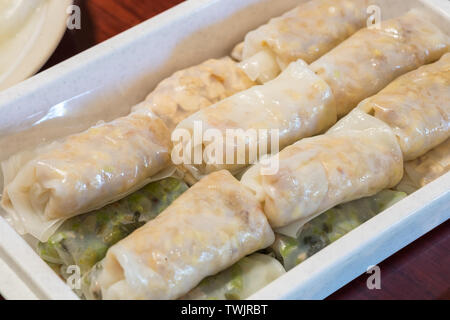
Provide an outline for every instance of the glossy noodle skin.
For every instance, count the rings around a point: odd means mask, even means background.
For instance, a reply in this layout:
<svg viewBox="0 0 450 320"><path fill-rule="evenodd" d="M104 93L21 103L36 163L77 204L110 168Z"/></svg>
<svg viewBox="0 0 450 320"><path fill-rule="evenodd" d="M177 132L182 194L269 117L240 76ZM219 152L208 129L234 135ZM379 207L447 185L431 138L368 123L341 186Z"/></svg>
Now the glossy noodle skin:
<svg viewBox="0 0 450 320"><path fill-rule="evenodd" d="M270 161L279 161L279 169L277 173L272 175L262 175L260 166L256 165L247 171L240 181L254 191L258 199L263 203L264 211L267 216L272 227L276 228L283 227L294 222L300 222L305 223L321 213L341 203L373 195L381 190L395 186L401 180L403 173L403 161L401 151L390 128L379 120L356 109L355 111L339 122L324 135L304 139L286 148Z"/></svg>
<svg viewBox="0 0 450 320"><path fill-rule="evenodd" d="M220 171L207 176L183 194L155 219L151 221L112 247L101 264L101 270L93 281L100 290L103 299L176 299L189 292L204 278L215 274L225 269L249 254L273 244L274 236L260 205L251 192L244 187L226 171Z"/></svg>
<svg viewBox="0 0 450 320"><path fill-rule="evenodd" d="M21 233L29 233L45 242L64 219L99 208L117 200L138 189L151 181L153 176L168 170L172 165L170 158L171 147L170 134L176 124L189 115L237 92L247 89L254 84L230 57L220 59L211 59L199 65L178 72L161 82L145 101L134 107L131 114L108 123L102 123L84 132L73 135L59 142L32 151L19 154L3 164L3 171L6 178L2 205L9 214L9 218Z"/></svg>
<svg viewBox="0 0 450 320"><path fill-rule="evenodd" d="M446 141L428 152L424 155L414 160L406 162L404 166L405 168L405 173L403 178L399 185L395 188L398 190L403 191L409 194L414 192L449 172L450 170L450 139L447 139Z"/></svg>
<svg viewBox="0 0 450 320"><path fill-rule="evenodd" d="M99 208L120 198L144 186L153 176L170 167L170 152L171 148L170 133L162 120L149 112L140 111L107 123L101 123L81 133L72 135L62 140L33 151L31 155L26 153L15 156L2 165L6 182L2 200L2 204L18 228L31 234L43 242L49 236L43 226L59 219L64 219Z"/></svg>
<svg viewBox="0 0 450 320"><path fill-rule="evenodd" d="M362 100L377 93L396 78L425 64L436 61L450 49L450 38L431 22L421 11L415 9L400 17L382 22L379 29L375 28L362 29L318 60L311 64L311 68L331 86L336 99L338 117L342 117L352 110Z"/></svg>
<svg viewBox="0 0 450 320"><path fill-rule="evenodd" d="M230 57L226 57L221 59L210 59L198 65L182 70L176 72L171 76L160 83L153 92L149 94L144 103L139 106L152 111L162 119L171 131L179 122L197 111L209 106L234 94L249 88L255 85Z"/></svg>
<svg viewBox="0 0 450 320"><path fill-rule="evenodd" d="M37 247L38 254L47 262L57 265L60 274L64 277L71 277L66 271L73 265L77 265L80 269L80 275L83 275L105 256L108 249L113 245L124 238L147 222L153 219L173 202L179 196L188 189L187 185L183 182L174 178L167 178L152 183L120 200L95 211L73 217L65 221L46 242L40 242Z"/></svg>
<svg viewBox="0 0 450 320"><path fill-rule="evenodd" d="M365 0L317 0L304 3L279 17L271 19L270 22L247 34L242 49L242 58L247 59L263 50L269 50L275 57L282 69L296 60L301 59L308 63L311 63L357 31L365 26L367 16L366 11L369 1Z"/></svg>
<svg viewBox="0 0 450 320"><path fill-rule="evenodd" d="M283 266L274 258L265 254L255 253L240 260L232 266L216 275L206 278L194 289L181 299L188 300L242 300L246 299L285 273Z"/></svg>
<svg viewBox="0 0 450 320"><path fill-rule="evenodd" d="M338 205L328 210L307 223L295 234L288 235L277 233L275 243L271 246L271 250L282 263L286 270L290 270L324 248L367 221L382 212L407 196L404 192L393 191L388 189L380 192L373 196L364 198Z"/></svg>
<svg viewBox="0 0 450 320"><path fill-rule="evenodd" d="M362 102L359 106L367 112L373 113L375 117L383 121L389 125L397 136L405 161L416 159L443 142L450 137L450 52L437 62L420 68L398 78L376 95Z"/></svg>
<svg viewBox="0 0 450 320"><path fill-rule="evenodd" d="M183 163L183 169L197 180L209 173L223 169L227 169L234 174L252 162L250 151L256 146L261 151L261 147L267 147L266 153L260 152L261 156L271 152L271 143L261 139L266 137L269 142L271 138L269 130L278 130L279 142L279 148L283 148L302 138L318 134L325 131L337 121L335 104L330 88L322 79L315 75L303 61L299 60L290 64L277 78L263 85L253 87L219 102L194 114L180 123L176 129L188 131L191 138L178 144L183 144L182 152L200 146L204 152L202 164L192 163ZM220 135L224 145L222 157L217 157L220 161L215 158L216 153L211 152L212 156L206 151L213 147L217 139L208 140L204 139L198 143L194 140L196 124L201 124L202 134L214 130ZM242 130L242 134L235 140L227 139L227 133L231 129ZM229 151L235 157L232 163L227 162L226 156ZM178 150L177 144L174 140L174 150ZM244 161L238 162L239 154ZM246 132L259 133L252 136ZM262 135L259 130L266 130Z"/></svg>

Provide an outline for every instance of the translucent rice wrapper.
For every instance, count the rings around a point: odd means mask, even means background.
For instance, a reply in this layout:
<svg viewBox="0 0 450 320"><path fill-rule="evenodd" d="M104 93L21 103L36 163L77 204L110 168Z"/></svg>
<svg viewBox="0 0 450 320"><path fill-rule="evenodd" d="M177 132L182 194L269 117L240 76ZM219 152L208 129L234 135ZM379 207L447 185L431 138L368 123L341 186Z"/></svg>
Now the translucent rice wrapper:
<svg viewBox="0 0 450 320"><path fill-rule="evenodd" d="M244 42L241 42L233 48L231 55L232 58L237 61L242 61L243 59L243 54Z"/></svg>
<svg viewBox="0 0 450 320"><path fill-rule="evenodd" d="M179 71L161 82L145 101L132 108L132 114L107 123L102 122L84 132L72 135L64 139L33 150L19 153L1 164L5 179L2 204L7 213L6 219L22 234L30 234L42 241L46 241L65 219L100 208L129 194L149 183L176 174L175 169L170 161L171 141L171 131L178 122L196 111L208 106L233 94L251 87L253 83L231 58L226 57L221 59L211 59L199 65Z"/></svg>
<svg viewBox="0 0 450 320"><path fill-rule="evenodd" d="M340 238L346 234L407 196L406 193L390 190L385 190L373 196L365 198L339 205L323 213L307 223L300 229L295 229L296 231L289 235L277 233L275 242L270 250L282 263L286 270L289 270Z"/></svg>
<svg viewBox="0 0 450 320"><path fill-rule="evenodd" d="M363 109L389 125L397 136L405 161L413 160L424 154L446 140L450 137L450 52L441 58L438 62L421 67L398 78L376 95L362 102L358 107Z"/></svg>
<svg viewBox="0 0 450 320"><path fill-rule="evenodd" d="M249 88L255 84L232 59L228 57L219 59L210 59L198 65L181 70L176 72L171 76L160 82L153 92L149 94L144 102L136 107L135 110L139 109L150 110L162 119L171 132L180 121L186 118L197 111L202 109L228 97L236 93Z"/></svg>
<svg viewBox="0 0 450 320"><path fill-rule="evenodd" d="M101 123L85 131L33 150L20 153L2 163L5 185L1 204L8 214L7 218L21 234L27 233L44 242L65 219L100 208L121 198L141 188L150 182L172 175L174 171L170 158L171 143L170 133L162 120L149 111L142 110L108 123Z"/></svg>
<svg viewBox="0 0 450 320"><path fill-rule="evenodd" d="M410 194L416 191L422 187L430 183L441 176L442 176L450 171L450 138L443 143L422 156L415 160L406 162L404 166L405 168L405 173L402 180L396 189Z"/></svg>
<svg viewBox="0 0 450 320"><path fill-rule="evenodd" d="M336 98L338 116L342 117L352 110L364 99L374 95L396 78L423 65L436 61L450 49L450 37L432 23L427 15L418 9L414 9L397 18L381 22L379 28L366 28L359 31L332 50L311 64L311 68L330 85Z"/></svg>
<svg viewBox="0 0 450 320"><path fill-rule="evenodd" d="M183 160L180 166L190 181L198 180L212 172L226 169L235 174L265 155L274 153L302 138L311 136L324 132L332 126L337 121L335 102L331 90L327 84L311 70L305 62L299 60L292 63L276 78L266 84L253 87L199 111L181 122L177 127L177 132L185 132L189 133L186 139L182 135L180 140L174 142L173 154ZM201 161L195 163L195 151L201 149L203 154ZM215 133L212 139L196 139L197 135L205 136L210 133ZM230 129L234 129L235 136L231 138L228 134ZM273 131L277 132L278 136L271 136ZM227 161L231 155L231 161Z"/></svg>
<svg viewBox="0 0 450 320"><path fill-rule="evenodd" d="M216 275L206 278L194 289L180 299L193 300L244 300L264 287L285 273L285 270L278 260L268 255L256 253L242 259L229 268Z"/></svg>
<svg viewBox="0 0 450 320"><path fill-rule="evenodd" d="M156 218L152 220L110 248L105 258L85 276L83 291L87 298L102 298L106 300L136 299L143 300L178 299L196 287L204 278L221 272L248 255L270 246L274 240L274 235L260 206L249 190L243 186L227 171L223 170L212 174L198 182L176 200Z"/></svg>
<svg viewBox="0 0 450 320"><path fill-rule="evenodd" d="M281 69L274 56L269 50L262 50L251 57L241 62L239 66L247 75L251 80L263 84L277 77L280 73Z"/></svg>
<svg viewBox="0 0 450 320"><path fill-rule="evenodd" d="M37 250L39 255L47 262L51 264L63 277L68 266L78 266L82 275L89 271L97 262L104 258L108 249L113 245L124 238L147 222L153 219L187 189L187 184L175 178L166 178L152 183L120 200L95 211L67 219L46 242L39 242Z"/></svg>
<svg viewBox="0 0 450 320"><path fill-rule="evenodd" d="M247 34L244 42L233 50L232 56L243 61L244 68L251 78L262 83L272 79L292 62L301 59L309 64L314 61L350 36L359 29L365 26L367 15L366 11L369 1L365 0L317 0L306 2L278 17L272 19L266 24ZM272 66L269 73L268 65ZM265 51L266 56L260 56Z"/></svg>
<svg viewBox="0 0 450 320"><path fill-rule="evenodd" d="M303 139L283 150L267 161L273 162L272 167L278 164L279 170L273 174L264 174L262 164L257 164L251 168L243 175L241 182L252 190L264 207L264 211L272 227L277 228L285 227L295 222L300 226L327 210L339 204L376 194L382 190L393 187L399 183L403 175L403 162L401 150L391 129L383 122L357 109L342 119L324 135Z"/></svg>

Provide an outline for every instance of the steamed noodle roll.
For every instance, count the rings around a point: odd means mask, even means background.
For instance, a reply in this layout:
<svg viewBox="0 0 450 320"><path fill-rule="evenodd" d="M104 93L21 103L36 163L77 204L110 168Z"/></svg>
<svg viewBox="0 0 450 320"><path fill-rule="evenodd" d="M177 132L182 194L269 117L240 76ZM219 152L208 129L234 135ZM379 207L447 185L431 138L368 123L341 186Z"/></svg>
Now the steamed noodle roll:
<svg viewBox="0 0 450 320"><path fill-rule="evenodd" d="M414 192L419 189L435 180L450 171L450 139L447 139L446 141L417 159L404 163L405 171L404 176L402 180L396 188L398 190L403 191L409 194Z"/></svg>
<svg viewBox="0 0 450 320"><path fill-rule="evenodd" d="M249 88L255 84L238 66L236 62L227 57L220 59L210 59L198 65L178 71L166 79L160 82L153 92L148 95L144 103L140 104L137 108L143 108L151 111L163 119L168 128L172 131L179 122L197 111L226 98L236 93Z"/></svg>
<svg viewBox="0 0 450 320"><path fill-rule="evenodd" d="M265 254L255 253L240 260L232 266L216 275L206 278L194 289L181 298L188 300L243 300L249 297L285 273L283 266L274 258Z"/></svg>
<svg viewBox="0 0 450 320"><path fill-rule="evenodd" d="M316 147L311 150L318 149L327 136L332 136L336 134L336 128L353 130L357 126L363 129L363 123L370 119L374 125L376 120L386 128L389 128L400 147L404 160L414 159L449 138L449 120L450 114L449 103L450 99L449 64L450 55L446 54L439 62L425 66L400 77L376 95L362 102L357 109L344 118L323 137L317 137ZM301 195L293 191L297 185L302 171L298 168L289 173L282 170L277 176L263 176L251 172L254 168L249 171L242 181L253 185L254 189L259 191L265 204L266 214L272 211L274 216L273 220L269 219L272 225L283 227L286 223L284 219L278 220L280 214L296 201L291 201L282 202L283 196L291 197ZM310 166L307 150L298 147L308 143L304 140L296 144L298 150L292 146L281 152L281 169L288 165L282 163L287 159L290 149L291 158L297 160L291 164L295 166L304 161ZM321 212L324 207L320 206L311 211L306 207L294 207L287 211L294 215L298 214L307 217L298 219L298 226L307 221L310 212ZM358 163L357 170L373 161L383 162L374 158L370 160L355 160L359 157L355 155L348 158L347 163ZM312 191L306 189L308 182L303 178L300 190L303 194L315 194L320 189L315 189L313 184L320 179L311 180ZM358 189L353 181L345 182L345 179L339 189L341 196L346 195L344 191L348 185L354 190ZM345 161L340 159L341 165L334 168L343 171L339 174L349 177L349 173L345 169ZM368 173L358 173L361 181L370 181ZM329 185L321 184L326 194L333 193ZM356 147L361 136L347 142ZM305 171L304 176L311 176L314 170ZM376 148L377 143L367 143L368 147ZM329 169L325 169L327 177L332 175ZM386 187L393 187L396 182L390 182ZM286 232L292 226L283 228L282 232ZM321 202L311 201L312 206ZM303 163L299 168L308 167ZM292 186L291 190L283 185ZM352 155L348 151L345 156ZM337 158L339 153L335 150ZM360 118L360 123L355 122ZM326 162L321 165L327 166ZM371 113L373 117L366 114ZM361 155L365 152L361 150Z"/></svg>
<svg viewBox="0 0 450 320"><path fill-rule="evenodd" d="M450 52L437 62L420 68L398 78L376 95L362 102L358 107L372 114L389 125L396 135L402 150L405 161L412 160L424 154L450 137Z"/></svg>
<svg viewBox="0 0 450 320"><path fill-rule="evenodd" d="M304 61L299 60L294 62L275 79L263 85L253 87L219 102L194 114L180 123L175 130L189 131L189 139L180 141L174 141L174 153L183 159L182 168L187 174L186 179L195 181L208 174L222 169L226 169L235 174L261 156L279 150L271 150L273 138L278 142L279 148L283 148L302 138L318 134L327 130L336 122L336 109L331 91L328 85L311 71ZM201 163L184 162L184 154L193 154L195 149L201 149L204 155ZM220 138L195 140L196 133L205 136L209 132L215 131ZM222 156L218 155L219 152L207 152L217 144L217 148L223 148ZM236 136L235 140L229 139L230 129L234 129ZM279 137L271 137L271 130L277 130ZM227 158L227 153L233 156Z"/></svg>
<svg viewBox="0 0 450 320"><path fill-rule="evenodd" d="M300 139L316 135L335 121L335 109L338 117L346 114L364 99L375 93L397 77L410 70L437 59L449 49L450 38L423 17L421 11L413 10L402 16L382 23L379 29L364 29L356 33L333 50L309 66L300 60L292 63L276 78L260 86L256 86L221 101L194 114L180 123L176 129L186 129L194 137L196 122L201 124L202 134L211 128L220 132L224 142L223 154L230 152L235 155L235 163L225 163L224 158L219 161L205 153L200 163L183 163L182 170L187 172L186 178L189 182L197 180L206 174L225 168L236 174L252 162L248 154L250 145L256 143L245 135L239 142L225 141L226 131L230 129L240 129L245 132L250 129L278 130L280 150ZM205 141L200 145L191 138L182 147L192 154L196 147L204 151L215 141ZM245 160L237 164L239 144L245 142ZM266 154L274 153L268 148Z"/></svg>
<svg viewBox="0 0 450 320"><path fill-rule="evenodd" d="M400 75L415 69L422 65L436 61L450 49L450 37L433 24L427 16L421 11L415 9L400 17L382 22L379 28L366 28L359 31L328 53L311 64L311 68L329 84L335 96L338 116L342 117L352 110L359 102L375 94Z"/></svg>
<svg viewBox="0 0 450 320"><path fill-rule="evenodd" d="M307 223L301 228L292 229L293 233L277 233L275 242L271 247L269 251L274 253L276 257L280 260L287 271L304 261L327 246L388 208L406 197L406 193L387 189L380 192L373 196L359 199L333 207Z"/></svg>
<svg viewBox="0 0 450 320"><path fill-rule="evenodd" d="M108 123L101 123L81 133L72 135L64 139L34 150L17 154L2 164L5 182L2 200L2 206L6 209L9 219L20 233L28 233L42 241L46 241L56 228L66 219L82 213L97 209L117 200L153 181L171 174L170 152L171 148L170 133L162 120L150 112L142 110Z"/></svg>
<svg viewBox="0 0 450 320"><path fill-rule="evenodd" d="M262 174L261 165L257 164L248 170L241 179L242 183L251 189L262 204L266 215L272 227L277 228L283 227L295 222L302 225L316 216L338 204L373 195L381 190L395 186L401 180L403 173L403 162L401 150L391 129L381 121L359 110L355 110L339 122L324 135L304 139L286 148L270 160L278 163L279 170L274 174L266 175Z"/></svg>
<svg viewBox="0 0 450 320"><path fill-rule="evenodd" d="M86 296L108 299L176 299L186 294L198 285L202 279L224 270L246 256L271 245L274 240L274 235L258 202L250 191L243 186L225 170L207 176L184 193L157 217L109 249L106 256L93 271L85 291Z"/></svg>
<svg viewBox="0 0 450 320"><path fill-rule="evenodd" d="M238 45L233 51L232 56L243 61L242 66L252 80L258 80L261 84L275 77L292 62L301 59L308 63L312 62L329 51L358 30L366 26L367 15L366 11L371 0L316 0L306 2L278 17L272 19L266 24L247 34L243 43Z"/></svg>
<svg viewBox="0 0 450 320"><path fill-rule="evenodd" d="M146 100L133 108L133 112L127 116L108 123L102 123L82 133L73 135L56 143L30 151L19 153L2 164L5 181L2 204L8 213L8 220L22 233L28 233L45 242L64 220L73 216L97 209L117 200L153 181L166 177L173 173L173 166L170 160L170 153L172 146L170 139L172 129L178 122L192 113L254 84L230 58L209 60L199 65L179 71L167 79L162 81Z"/></svg>
<svg viewBox="0 0 450 320"><path fill-rule="evenodd" d="M113 245L127 236L132 232L154 218L167 207L179 196L188 189L184 182L174 178L167 178L150 184L118 201L97 210L70 218L63 223L47 241L38 243L38 253L46 262L58 265L58 271L63 277L67 275L67 268L72 265L77 265L80 269L81 276L89 271L97 262L104 258L108 249Z"/></svg>

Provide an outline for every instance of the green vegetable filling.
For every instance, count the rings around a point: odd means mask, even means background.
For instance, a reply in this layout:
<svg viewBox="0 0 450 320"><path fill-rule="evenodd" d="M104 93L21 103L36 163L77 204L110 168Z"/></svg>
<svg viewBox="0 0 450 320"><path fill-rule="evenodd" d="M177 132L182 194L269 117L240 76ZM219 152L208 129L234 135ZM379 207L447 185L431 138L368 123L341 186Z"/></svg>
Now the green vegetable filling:
<svg viewBox="0 0 450 320"><path fill-rule="evenodd" d="M38 244L38 252L43 259L49 263L65 268L71 265L79 265L82 274L86 273L99 261L104 258L108 249L113 245L127 236L147 222L153 219L167 207L188 188L185 183L173 178L169 178L152 183L120 200L95 211L71 218L64 222L55 233L51 236L47 242ZM64 277L64 272L60 273Z"/></svg>
<svg viewBox="0 0 450 320"><path fill-rule="evenodd" d="M304 225L301 231L296 238L289 237L281 234L277 234L275 242L269 250L279 261L283 263L284 267L289 270L359 226L405 197L406 193L389 190L384 190L376 195L339 205L325 212Z"/></svg>

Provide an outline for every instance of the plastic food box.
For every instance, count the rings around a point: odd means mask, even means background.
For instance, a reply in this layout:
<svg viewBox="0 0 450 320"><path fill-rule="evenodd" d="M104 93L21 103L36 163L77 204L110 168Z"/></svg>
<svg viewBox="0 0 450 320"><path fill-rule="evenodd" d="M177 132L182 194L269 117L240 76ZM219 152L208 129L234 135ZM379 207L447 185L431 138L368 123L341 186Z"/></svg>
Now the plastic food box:
<svg viewBox="0 0 450 320"><path fill-rule="evenodd" d="M0 94L0 162L20 150L76 132L82 131L100 120L108 121L128 113L131 106L144 99L157 83L177 70L200 63L206 59L230 54L233 46L242 40L247 32L301 3L306 0L190 0L54 67ZM330 245L255 294L249 299L323 299L367 270L369 266L375 265L448 219L450 215L450 177L449 173L411 195ZM0 292L6 299L79 299L68 287L33 250L33 240L18 235L0 215ZM379 0L382 18L387 19L401 14L413 7L424 7L443 30L450 31L450 3L446 0Z"/></svg>

